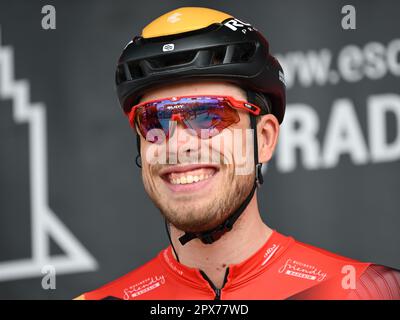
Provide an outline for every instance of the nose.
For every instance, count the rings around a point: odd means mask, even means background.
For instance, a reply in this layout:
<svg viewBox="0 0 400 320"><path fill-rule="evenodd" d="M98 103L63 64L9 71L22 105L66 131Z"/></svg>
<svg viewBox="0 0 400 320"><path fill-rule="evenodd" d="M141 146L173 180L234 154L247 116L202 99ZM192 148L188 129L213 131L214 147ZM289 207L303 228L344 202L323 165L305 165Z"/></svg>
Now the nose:
<svg viewBox="0 0 400 320"><path fill-rule="evenodd" d="M187 127L183 121L183 118L178 115L173 115L176 116L171 118L169 130L169 139L168 143L169 153L176 154L189 153L191 154L199 152L199 139L195 133L191 129Z"/></svg>

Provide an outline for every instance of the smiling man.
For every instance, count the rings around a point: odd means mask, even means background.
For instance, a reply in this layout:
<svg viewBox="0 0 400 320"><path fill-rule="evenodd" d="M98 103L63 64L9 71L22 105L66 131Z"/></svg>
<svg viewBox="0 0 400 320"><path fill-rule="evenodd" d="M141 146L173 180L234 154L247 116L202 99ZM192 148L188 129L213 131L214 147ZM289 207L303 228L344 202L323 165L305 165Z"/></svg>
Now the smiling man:
<svg viewBox="0 0 400 320"><path fill-rule="evenodd" d="M285 87L282 67L270 53L267 40L252 26L225 13L205 8L180 8L161 16L144 28L142 35L133 39L125 48L118 63L116 77L118 95L123 109L136 133L139 154L137 163L141 166L143 182L146 192L161 212L171 244L149 262L105 286L82 295L78 299L335 299L398 299L400 295L400 277L398 272L388 267L366 263L343 257L298 241L267 226L261 218L257 203L257 187L263 183L260 164L269 162L274 152L285 110Z"/></svg>

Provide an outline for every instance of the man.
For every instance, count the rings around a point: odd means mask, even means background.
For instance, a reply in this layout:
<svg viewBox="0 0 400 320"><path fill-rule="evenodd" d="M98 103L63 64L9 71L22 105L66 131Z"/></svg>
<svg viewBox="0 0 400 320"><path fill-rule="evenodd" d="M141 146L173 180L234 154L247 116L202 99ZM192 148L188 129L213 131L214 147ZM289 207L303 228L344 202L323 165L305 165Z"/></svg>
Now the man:
<svg viewBox="0 0 400 320"><path fill-rule="evenodd" d="M278 62L269 52L269 45L265 38L252 26L225 13L205 8L178 8L158 18L145 27L140 37L135 37L124 50L118 63L116 77L119 100L132 126L137 131L139 156L136 163L142 168L142 176L145 189L164 217L171 245L146 264L101 288L81 295L78 299L337 299L400 299L400 277L398 272L387 267L356 261L307 245L271 229L261 219L257 203L256 189L263 181L260 165L269 161L273 155L285 109L285 87L282 69Z"/></svg>

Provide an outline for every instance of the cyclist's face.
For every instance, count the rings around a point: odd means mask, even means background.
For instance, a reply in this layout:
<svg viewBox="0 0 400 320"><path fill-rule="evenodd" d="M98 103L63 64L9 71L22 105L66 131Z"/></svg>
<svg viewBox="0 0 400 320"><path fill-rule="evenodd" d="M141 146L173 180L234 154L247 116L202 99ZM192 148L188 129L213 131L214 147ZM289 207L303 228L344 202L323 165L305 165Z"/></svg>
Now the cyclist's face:
<svg viewBox="0 0 400 320"><path fill-rule="evenodd" d="M142 176L146 191L164 216L176 227L181 230L197 232L207 230L216 226L225 220L244 200L250 191L254 181L253 148L253 141L250 129L249 114L244 111L238 111L241 120L210 139L202 139L190 132L179 122L169 140L160 144L148 142L141 136ZM150 91L143 97L142 101L157 99L174 96L195 95L218 95L231 96L239 100L246 100L246 93L234 84L210 82L197 82L168 86Z"/></svg>

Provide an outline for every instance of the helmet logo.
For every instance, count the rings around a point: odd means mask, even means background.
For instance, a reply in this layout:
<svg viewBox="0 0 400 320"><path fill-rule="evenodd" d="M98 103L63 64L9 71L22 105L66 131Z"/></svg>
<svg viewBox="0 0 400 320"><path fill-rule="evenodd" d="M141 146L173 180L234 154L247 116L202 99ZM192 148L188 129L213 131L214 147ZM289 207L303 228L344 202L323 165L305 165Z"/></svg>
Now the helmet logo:
<svg viewBox="0 0 400 320"><path fill-rule="evenodd" d="M181 20L180 15L181 17L182 13L176 12L174 14L170 15L167 19L168 22L171 23L176 23Z"/></svg>
<svg viewBox="0 0 400 320"><path fill-rule="evenodd" d="M246 33L247 29L249 31L253 31L253 29L249 23L246 23L238 19L234 18L232 19L227 21L224 25L234 31L237 31L239 27L241 29L243 33Z"/></svg>
<svg viewBox="0 0 400 320"><path fill-rule="evenodd" d="M162 49L164 53L165 52L172 51L174 50L174 44L170 43L172 44L167 44L163 45Z"/></svg>

